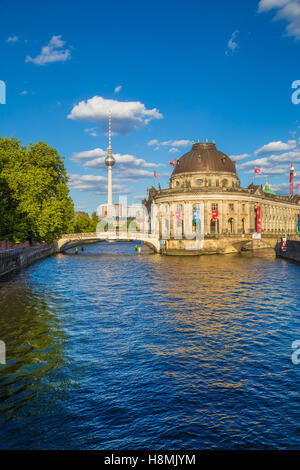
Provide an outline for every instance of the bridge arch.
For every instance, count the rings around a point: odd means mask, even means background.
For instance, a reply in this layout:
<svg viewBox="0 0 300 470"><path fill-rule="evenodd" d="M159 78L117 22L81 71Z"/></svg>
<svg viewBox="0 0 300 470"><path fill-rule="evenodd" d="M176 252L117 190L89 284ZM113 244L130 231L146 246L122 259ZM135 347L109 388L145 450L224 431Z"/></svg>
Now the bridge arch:
<svg viewBox="0 0 300 470"><path fill-rule="evenodd" d="M147 237L142 234L134 233L136 234L129 234L126 237L122 236L118 236L115 234L110 234L109 232L105 232L100 234L94 233L72 234L68 234L64 235L58 240L55 243L56 252L63 252L81 245L89 244L107 241L119 241L130 242L139 241L150 247L155 253L159 252L160 247L160 243L158 239L153 237Z"/></svg>

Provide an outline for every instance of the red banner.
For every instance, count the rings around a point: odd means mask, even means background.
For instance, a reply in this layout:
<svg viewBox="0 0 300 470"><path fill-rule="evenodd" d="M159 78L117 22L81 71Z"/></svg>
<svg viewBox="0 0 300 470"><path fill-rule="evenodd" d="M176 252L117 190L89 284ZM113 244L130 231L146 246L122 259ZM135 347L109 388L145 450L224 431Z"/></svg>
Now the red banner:
<svg viewBox="0 0 300 470"><path fill-rule="evenodd" d="M178 224L182 224L182 211L176 211L176 219Z"/></svg>
<svg viewBox="0 0 300 470"><path fill-rule="evenodd" d="M213 210L212 213L212 221L213 223L217 221L218 217L218 210Z"/></svg>
<svg viewBox="0 0 300 470"><path fill-rule="evenodd" d="M261 222L261 207L259 206L257 206L256 211L256 217L257 233L261 233L262 229Z"/></svg>
<svg viewBox="0 0 300 470"><path fill-rule="evenodd" d="M293 196L294 194L294 168L291 163L290 174L290 196Z"/></svg>

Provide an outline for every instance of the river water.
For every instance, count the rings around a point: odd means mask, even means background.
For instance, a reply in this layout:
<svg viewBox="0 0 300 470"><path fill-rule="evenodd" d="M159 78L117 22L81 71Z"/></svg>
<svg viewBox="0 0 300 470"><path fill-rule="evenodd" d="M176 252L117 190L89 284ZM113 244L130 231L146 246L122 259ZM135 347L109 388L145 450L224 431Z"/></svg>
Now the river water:
<svg viewBox="0 0 300 470"><path fill-rule="evenodd" d="M256 254L177 257L154 255L145 248L142 256L136 255L133 243L102 243L88 246L77 256L72 252L49 258L0 283L0 339L6 342L7 364L0 366L0 449L231 449L300 448L300 366L291 362L292 342L300 338L300 266L275 258L273 251L264 251Z"/></svg>

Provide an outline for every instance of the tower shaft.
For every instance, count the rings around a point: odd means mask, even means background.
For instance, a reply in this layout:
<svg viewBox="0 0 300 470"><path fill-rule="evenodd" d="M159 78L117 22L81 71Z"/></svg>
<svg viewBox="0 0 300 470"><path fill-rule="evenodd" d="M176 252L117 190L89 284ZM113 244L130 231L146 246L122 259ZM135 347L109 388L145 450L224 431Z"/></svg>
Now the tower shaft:
<svg viewBox="0 0 300 470"><path fill-rule="evenodd" d="M108 205L112 205L112 167L110 166L108 166L108 190L107 203Z"/></svg>

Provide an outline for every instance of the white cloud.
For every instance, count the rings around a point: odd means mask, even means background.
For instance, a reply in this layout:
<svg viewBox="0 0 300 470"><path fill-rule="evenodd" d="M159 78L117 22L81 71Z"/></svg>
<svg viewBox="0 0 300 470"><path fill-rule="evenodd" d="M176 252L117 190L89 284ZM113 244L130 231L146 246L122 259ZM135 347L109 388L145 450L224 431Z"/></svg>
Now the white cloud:
<svg viewBox="0 0 300 470"><path fill-rule="evenodd" d="M147 145L150 146L159 145L159 143L157 139L153 139L149 141Z"/></svg>
<svg viewBox="0 0 300 470"><path fill-rule="evenodd" d="M153 150L158 150L160 146L179 147L186 147L192 144L192 142L191 141L187 139L175 140L171 140L159 142L157 139L152 139L146 144L149 146L155 146L155 149ZM170 150L173 151L179 151L176 147L176 150Z"/></svg>
<svg viewBox="0 0 300 470"><path fill-rule="evenodd" d="M148 162L142 158L138 158L129 154L113 154L117 164L113 168L113 178L114 182L129 182L136 183L139 179L153 178L153 172L159 167L165 167L165 163L160 163ZM105 163L106 151L98 148L92 150L80 152L73 154L72 160L82 163L84 168L88 170L96 169L102 172L106 175L107 169ZM80 187L88 189L91 185L91 182L86 178L80 181ZM99 182L104 178L106 181L106 176L99 176ZM160 176L166 176L165 174Z"/></svg>
<svg viewBox="0 0 300 470"><path fill-rule="evenodd" d="M10 43L12 44L18 41L19 39L19 37L15 35L16 36L11 36L6 39L6 43Z"/></svg>
<svg viewBox="0 0 300 470"><path fill-rule="evenodd" d="M163 144L161 145L170 145L180 147L185 147L190 145L193 143L189 140L185 139L180 139L182 140L175 140L161 143Z"/></svg>
<svg viewBox="0 0 300 470"><path fill-rule="evenodd" d="M83 166L90 167L101 167L105 168L105 159L107 152L100 148L96 148L91 150L78 152L74 153L72 159L79 162L85 162ZM148 162L142 158L138 158L132 155L128 154L122 154L114 153L113 155L116 161L120 165L125 165L134 167L145 168L151 168L162 167L166 165L162 163L156 163Z"/></svg>
<svg viewBox="0 0 300 470"><path fill-rule="evenodd" d="M122 86L120 85L116 87L115 86L114 93L116 94L120 92L122 88Z"/></svg>
<svg viewBox="0 0 300 470"><path fill-rule="evenodd" d="M80 161L83 160L95 159L96 158L103 157L103 162L106 155L106 151L100 148L96 148L91 150L85 151L77 152L73 154L73 158L72 159Z"/></svg>
<svg viewBox="0 0 300 470"><path fill-rule="evenodd" d="M281 155L272 155L269 157L269 161L272 163L283 163L300 162L300 150L294 150L296 151L292 151L280 154Z"/></svg>
<svg viewBox="0 0 300 470"><path fill-rule="evenodd" d="M142 168L151 168L155 169L157 167L166 166L162 163L156 163L148 162L142 158L138 158L132 155L128 154L113 154L117 164L122 167L125 166L127 170L129 167ZM102 156L90 159L90 155L94 153L101 153L98 151L102 149L95 149L94 151L80 152L79 154L75 154L74 158L78 160L91 159L83 164L87 167L103 168L105 163L106 152L102 151L101 150ZM117 166L114 167L115 171L118 171Z"/></svg>
<svg viewBox="0 0 300 470"><path fill-rule="evenodd" d="M271 142L261 147L255 151L255 155L262 155L269 154L275 152L281 152L283 151L292 149L296 147L296 140L290 140L286 143L279 141Z"/></svg>
<svg viewBox="0 0 300 470"><path fill-rule="evenodd" d="M240 31L236 30L232 33L231 37L228 42L227 46L227 50L225 52L228 56L230 51L233 54L236 49L238 48L238 43L237 45L236 39L237 35L239 32Z"/></svg>
<svg viewBox="0 0 300 470"><path fill-rule="evenodd" d="M234 161L238 161L248 157L251 156L247 153L243 153L245 154L234 155L230 155L229 158Z"/></svg>
<svg viewBox="0 0 300 470"><path fill-rule="evenodd" d="M100 96L96 96L86 101L82 101L75 105L67 117L70 119L75 120L100 123L106 131L109 111L111 111L112 121L112 128L115 133L125 134L137 128L145 126L153 119L160 119L164 116L155 108L151 109L146 109L145 105L139 101L133 102L123 102L110 99L106 99Z"/></svg>
<svg viewBox="0 0 300 470"><path fill-rule="evenodd" d="M270 10L276 8L282 7L290 1L288 0L260 0L258 7L258 11L261 12Z"/></svg>
<svg viewBox="0 0 300 470"><path fill-rule="evenodd" d="M129 154L113 154L117 164L113 168L113 180L114 184L135 183L139 180L153 178L154 171L159 167L165 167L165 164L159 163L148 162L142 158L138 158ZM96 177L91 175L77 176L76 178L72 175L70 187L76 189L91 191L94 189L97 182L98 187L101 182L106 182L107 176L107 168L105 164L106 151L98 148L92 150L79 152L74 154L72 159L80 163L82 163L84 168L89 171L97 169L98 171L103 172L103 175L99 175ZM159 176L169 176L169 174L162 174ZM124 190L122 193L125 194Z"/></svg>
<svg viewBox="0 0 300 470"><path fill-rule="evenodd" d="M69 184L70 189L74 190L85 191L91 191L97 194L107 194L107 177L96 175L85 175L71 174ZM114 182L113 187L113 192L119 194L128 194L132 192L122 184L119 184Z"/></svg>
<svg viewBox="0 0 300 470"><path fill-rule="evenodd" d="M269 155L271 156L256 159L245 162L238 165L238 170L245 170L257 166L263 170L271 172L277 172L279 175L281 171L288 171L290 163L300 163L300 150L296 150L294 151L287 152L277 155Z"/></svg>
<svg viewBox="0 0 300 470"><path fill-rule="evenodd" d="M300 39L300 0L260 0L258 7L258 13L266 12L275 9L278 11L274 17L274 20L284 20L287 24L286 31L287 35Z"/></svg>
<svg viewBox="0 0 300 470"><path fill-rule="evenodd" d="M289 194L290 187L289 182L283 182L285 183L272 184L270 185L271 189L272 189L278 193L285 195L283 194ZM294 194L298 193L295 190L297 183L297 181L294 185Z"/></svg>
<svg viewBox="0 0 300 470"><path fill-rule="evenodd" d="M105 164L106 151L100 148L74 153L71 158L78 163L83 165L84 169L88 172L97 170L98 175L89 174L77 175L72 174L70 177L69 187L73 190L93 192L96 194L107 194L107 168ZM113 169L113 192L116 194L128 194L132 193L131 187L127 187L128 182L135 186L138 181L145 180L153 180L154 171L161 167L165 167L165 163L159 163L149 162L144 159L128 154L121 154L115 153L114 156L116 163ZM159 173L159 177L169 177L169 173Z"/></svg>
<svg viewBox="0 0 300 470"><path fill-rule="evenodd" d="M270 163L269 158L265 157L267 158L263 158L251 160L237 165L239 170L243 170L248 168L252 168L255 166L261 167L264 166L264 167L270 165Z"/></svg>
<svg viewBox="0 0 300 470"><path fill-rule="evenodd" d="M91 136L95 137L98 136L97 129L98 128L94 127L92 128L88 128L84 129L84 132Z"/></svg>
<svg viewBox="0 0 300 470"><path fill-rule="evenodd" d="M96 189L94 188L99 188L99 185L101 188L101 183L106 184L108 179L103 176L87 175L81 175L71 174L70 176L70 180L68 184L70 188L71 189L75 189L83 191L91 191Z"/></svg>
<svg viewBox="0 0 300 470"><path fill-rule="evenodd" d="M71 55L70 49L62 49L66 42L61 39L61 35L56 36L52 36L47 46L42 47L41 53L33 58L29 56L26 57L25 62L31 62L37 65L44 65L49 63L62 62L66 61L66 60L70 59Z"/></svg>
<svg viewBox="0 0 300 470"><path fill-rule="evenodd" d="M175 153L180 152L178 151L180 150L175 147L171 147L173 148L169 149L169 153Z"/></svg>
<svg viewBox="0 0 300 470"><path fill-rule="evenodd" d="M24 91L20 92L20 95L27 95L28 93L28 91L26 90L22 90Z"/></svg>
<svg viewBox="0 0 300 470"><path fill-rule="evenodd" d="M272 168L268 168L260 167L262 174L258 175L255 176L257 177L263 177L271 175L277 176L275 175L282 175L287 171L288 167L288 165L284 167L280 166ZM249 174L253 174L253 171L254 165L252 165L252 170L247 171L244 173Z"/></svg>
<svg viewBox="0 0 300 470"><path fill-rule="evenodd" d="M125 168L120 168L116 170L115 171L115 178L117 181L126 182L135 182L138 180L142 179L153 178L153 176L154 172L149 170L136 168L126 168L126 170L123 169Z"/></svg>

